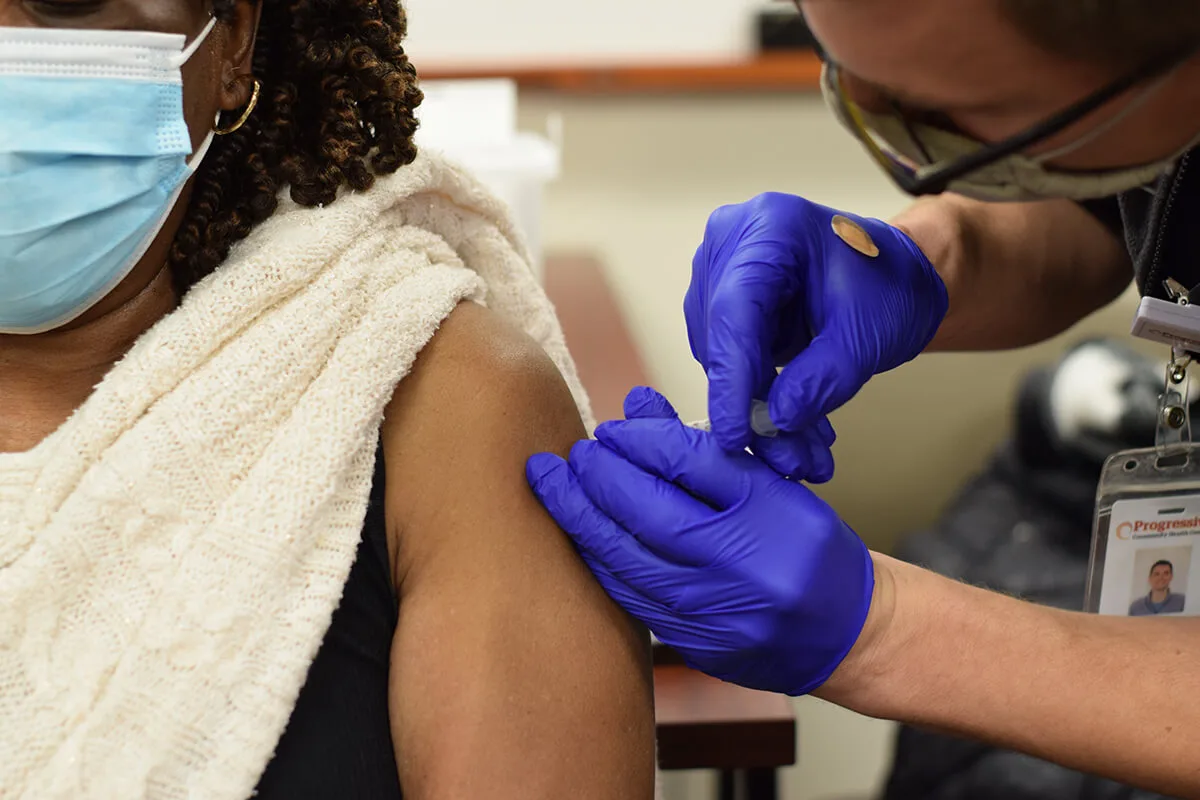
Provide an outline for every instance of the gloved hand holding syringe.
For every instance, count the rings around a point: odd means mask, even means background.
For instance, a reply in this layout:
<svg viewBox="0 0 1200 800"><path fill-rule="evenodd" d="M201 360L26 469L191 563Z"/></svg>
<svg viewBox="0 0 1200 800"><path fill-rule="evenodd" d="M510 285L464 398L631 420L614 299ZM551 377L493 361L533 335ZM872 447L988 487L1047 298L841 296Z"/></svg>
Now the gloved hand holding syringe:
<svg viewBox="0 0 1200 800"><path fill-rule="evenodd" d="M695 259L692 280L684 304L691 348L709 378L709 425L705 425L728 452L748 448L779 473L813 484L832 479L834 432L826 416L847 402L872 375L890 370L923 352L947 311L948 294L932 265L905 233L882 222L844 214L797 197L769 193L741 206L725 207L714 213Z"/></svg>
<svg viewBox="0 0 1200 800"><path fill-rule="evenodd" d="M768 404L761 400L753 400L751 410L751 428L756 435L766 438L775 438L780 434L780 430L775 426L770 417ZM706 431L711 431L711 421L707 419L689 423L690 427Z"/></svg>
<svg viewBox="0 0 1200 800"><path fill-rule="evenodd" d="M833 477L834 463L831 448L836 437L828 420L824 419L800 433L789 433L780 429L772 420L768 404L765 400L756 399L751 402L749 418L752 435L750 444L747 449L769 464L780 475L814 484L826 483ZM686 424L695 429L711 432L713 428L710 418Z"/></svg>

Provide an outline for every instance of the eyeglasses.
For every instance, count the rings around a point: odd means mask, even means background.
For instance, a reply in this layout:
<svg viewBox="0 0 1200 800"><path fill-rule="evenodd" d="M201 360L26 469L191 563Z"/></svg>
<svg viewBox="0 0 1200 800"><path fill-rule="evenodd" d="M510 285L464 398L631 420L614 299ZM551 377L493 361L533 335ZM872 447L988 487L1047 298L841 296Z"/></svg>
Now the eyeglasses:
<svg viewBox="0 0 1200 800"><path fill-rule="evenodd" d="M1165 75L1197 52L1200 46L1191 45L1157 58L1059 112L1022 132L995 143L978 142L974 150L959 157L940 162L935 161L921 142L920 127L929 128L929 123L892 99L887 102L888 108L883 112L904 131L917 152L892 139L884 132L867 122L867 113L853 99L845 84L841 67L826 54L822 54L824 65L822 84L827 100L841 119L879 165L902 190L913 196L939 194L944 192L956 181L1044 142L1075 124L1129 90L1143 83ZM947 131L966 139L958 131Z"/></svg>

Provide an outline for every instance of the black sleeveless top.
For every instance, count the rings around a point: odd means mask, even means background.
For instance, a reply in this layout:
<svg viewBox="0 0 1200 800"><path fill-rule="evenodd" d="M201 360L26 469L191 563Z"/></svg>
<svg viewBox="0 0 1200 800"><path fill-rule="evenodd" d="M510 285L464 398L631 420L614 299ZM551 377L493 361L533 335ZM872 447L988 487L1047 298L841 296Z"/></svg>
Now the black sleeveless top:
<svg viewBox="0 0 1200 800"><path fill-rule="evenodd" d="M387 541L384 507L385 476L383 458L379 450L361 542L344 593L273 758L260 780L255 800L398 800L402 797L390 729L388 705L388 685L391 643L398 621L398 601L392 580Z"/></svg>

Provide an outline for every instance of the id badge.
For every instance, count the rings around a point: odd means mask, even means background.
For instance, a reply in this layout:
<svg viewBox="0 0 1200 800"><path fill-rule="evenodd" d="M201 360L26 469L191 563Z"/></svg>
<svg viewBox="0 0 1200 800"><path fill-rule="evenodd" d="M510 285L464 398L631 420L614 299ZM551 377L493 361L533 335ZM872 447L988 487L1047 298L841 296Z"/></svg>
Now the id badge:
<svg viewBox="0 0 1200 800"><path fill-rule="evenodd" d="M1167 368L1166 388L1160 402L1156 447L1122 452L1111 456L1104 464L1098 489L1085 609L1102 615L1144 617L1200 616L1200 445L1192 444L1187 397L1189 355L1178 352Z"/></svg>

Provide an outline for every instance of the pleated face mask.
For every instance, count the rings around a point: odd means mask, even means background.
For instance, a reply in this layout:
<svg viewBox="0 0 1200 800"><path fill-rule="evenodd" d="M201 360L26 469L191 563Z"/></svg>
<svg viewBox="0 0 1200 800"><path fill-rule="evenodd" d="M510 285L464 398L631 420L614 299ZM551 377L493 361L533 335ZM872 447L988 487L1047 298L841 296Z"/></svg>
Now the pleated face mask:
<svg viewBox="0 0 1200 800"><path fill-rule="evenodd" d="M87 311L125 279L152 244L212 141L212 132L194 154L183 110L181 70L215 26L214 18L185 50L185 36L145 32L0 27L0 219L0 333L37 334L65 325Z"/></svg>

